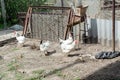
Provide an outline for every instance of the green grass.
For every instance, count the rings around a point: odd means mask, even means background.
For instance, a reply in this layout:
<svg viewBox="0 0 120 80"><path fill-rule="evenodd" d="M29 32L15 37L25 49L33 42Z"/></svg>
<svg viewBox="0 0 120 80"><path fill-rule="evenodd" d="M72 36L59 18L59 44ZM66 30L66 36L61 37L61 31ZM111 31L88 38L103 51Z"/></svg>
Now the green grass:
<svg viewBox="0 0 120 80"><path fill-rule="evenodd" d="M63 77L63 79L66 75L63 74L62 71L58 70L56 70L55 74L60 77Z"/></svg>
<svg viewBox="0 0 120 80"><path fill-rule="evenodd" d="M11 50L14 51L19 50L19 48L16 48L16 47Z"/></svg>
<svg viewBox="0 0 120 80"><path fill-rule="evenodd" d="M6 73L0 73L0 80L6 76Z"/></svg>
<svg viewBox="0 0 120 80"><path fill-rule="evenodd" d="M16 79L17 80L23 80L24 79L24 75L23 74L18 72L17 70L15 75Z"/></svg>
<svg viewBox="0 0 120 80"><path fill-rule="evenodd" d="M32 72L33 74L33 76L25 80L43 80L43 72L46 70L36 70Z"/></svg>
<svg viewBox="0 0 120 80"><path fill-rule="evenodd" d="M17 69L20 65L18 63L16 59L14 59L9 63L8 63L7 67L8 65L8 71L13 71L11 72L15 71L15 80L43 80L43 72L46 70L37 70L32 72L33 76L31 77L26 78L28 79L23 79L25 78L24 74L17 71ZM0 78L4 75L0 75L1 77Z"/></svg>
<svg viewBox="0 0 120 80"><path fill-rule="evenodd" d="M57 76L63 76L62 72L60 71L58 71L56 72Z"/></svg>
<svg viewBox="0 0 120 80"><path fill-rule="evenodd" d="M18 64L17 59L13 59L10 63L8 63L7 67L8 65L8 71L15 71L15 80L23 80L24 78L24 77L23 73L18 72L17 70L20 65Z"/></svg>
<svg viewBox="0 0 120 80"><path fill-rule="evenodd" d="M78 77L73 80L82 80Z"/></svg>
<svg viewBox="0 0 120 80"><path fill-rule="evenodd" d="M18 66L17 61L18 60L14 59L9 63L8 63L7 67L8 65L8 71L12 71L17 70L17 68L19 65Z"/></svg>
<svg viewBox="0 0 120 80"><path fill-rule="evenodd" d="M43 73L45 70L38 70L31 72L34 74L39 74L39 75Z"/></svg>
<svg viewBox="0 0 120 80"><path fill-rule="evenodd" d="M36 76L32 77L25 80L43 80L43 78L41 77L37 77Z"/></svg>

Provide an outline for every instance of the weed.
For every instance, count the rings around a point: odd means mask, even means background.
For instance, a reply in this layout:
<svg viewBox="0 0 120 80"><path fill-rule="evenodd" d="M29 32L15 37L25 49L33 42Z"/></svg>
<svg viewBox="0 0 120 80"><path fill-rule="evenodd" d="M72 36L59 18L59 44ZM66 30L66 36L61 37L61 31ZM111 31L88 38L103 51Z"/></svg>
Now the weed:
<svg viewBox="0 0 120 80"><path fill-rule="evenodd" d="M24 77L23 74L16 71L15 78L16 76L16 80L23 80Z"/></svg>
<svg viewBox="0 0 120 80"><path fill-rule="evenodd" d="M14 51L19 50L19 49L15 47L15 48L12 49L12 51Z"/></svg>
<svg viewBox="0 0 120 80"><path fill-rule="evenodd" d="M33 77L32 77L26 80L43 80L43 72L46 70L37 70L32 72L33 73Z"/></svg>
<svg viewBox="0 0 120 80"><path fill-rule="evenodd" d="M57 76L63 76L61 71L58 71L56 72Z"/></svg>
<svg viewBox="0 0 120 80"><path fill-rule="evenodd" d="M32 72L33 74L37 74L41 75L45 70L37 70Z"/></svg>
<svg viewBox="0 0 120 80"><path fill-rule="evenodd" d="M78 77L73 80L82 80Z"/></svg>
<svg viewBox="0 0 120 80"><path fill-rule="evenodd" d="M17 68L19 65L18 66L17 61L18 60L14 59L7 65L8 67L8 71L12 71L17 70Z"/></svg>
<svg viewBox="0 0 120 80"><path fill-rule="evenodd" d="M37 77L36 76L32 77L28 79L25 80L43 80L43 78L42 77L38 77L37 75Z"/></svg>
<svg viewBox="0 0 120 80"><path fill-rule="evenodd" d="M17 61L17 59L13 59L7 66L8 66L8 71L15 71L15 79L18 80L23 80L24 76L23 74L17 71L18 67L20 66Z"/></svg>
<svg viewBox="0 0 120 80"><path fill-rule="evenodd" d="M0 80L4 77L5 77L6 73L0 73Z"/></svg>
<svg viewBox="0 0 120 80"><path fill-rule="evenodd" d="M8 71L12 71L15 70L15 65L13 65L17 62L13 60L9 63L8 63L7 67L8 65Z"/></svg>
<svg viewBox="0 0 120 80"><path fill-rule="evenodd" d="M62 75L62 71L56 70L56 72L55 72L57 76L64 77L66 76L63 74Z"/></svg>

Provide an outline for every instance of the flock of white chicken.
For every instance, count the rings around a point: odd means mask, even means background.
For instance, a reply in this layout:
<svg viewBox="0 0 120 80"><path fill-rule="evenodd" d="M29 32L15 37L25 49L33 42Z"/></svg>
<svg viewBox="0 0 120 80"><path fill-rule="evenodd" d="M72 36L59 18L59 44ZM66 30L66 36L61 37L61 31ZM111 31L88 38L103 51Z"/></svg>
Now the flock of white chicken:
<svg viewBox="0 0 120 80"><path fill-rule="evenodd" d="M70 33L69 34L68 39L64 40L60 38L59 39L61 49L63 53L68 53L75 48L75 44L76 45L78 41L77 40L73 40L73 39ZM47 51L50 46L50 41L47 41L43 43L42 39L40 42L40 50L44 52L45 53L49 52ZM23 44L25 41L25 37L19 34L19 33L15 31L15 33L14 31L16 39L18 42L18 44ZM76 10L75 8L76 8L73 0L72 1L68 1L68 3L72 9L75 14Z"/></svg>
<svg viewBox="0 0 120 80"><path fill-rule="evenodd" d="M77 40L73 40L72 36L70 35L72 34L69 34L68 39L64 40L60 38L59 37L60 46L63 53L68 53L75 48L76 43L77 45ZM40 51L44 52L45 54L49 51L47 51L50 47L50 41L47 41L43 43L42 39L40 42L40 46L38 47L40 47ZM20 44L24 44L25 40L25 37L21 35L16 31L14 33L17 41L19 45Z"/></svg>

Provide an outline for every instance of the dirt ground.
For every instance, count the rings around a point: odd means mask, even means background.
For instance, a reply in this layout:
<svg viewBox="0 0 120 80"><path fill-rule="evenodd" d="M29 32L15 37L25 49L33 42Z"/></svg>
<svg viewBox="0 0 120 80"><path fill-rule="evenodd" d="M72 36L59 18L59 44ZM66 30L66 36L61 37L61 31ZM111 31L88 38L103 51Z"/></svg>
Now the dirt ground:
<svg viewBox="0 0 120 80"><path fill-rule="evenodd" d="M24 47L17 46L17 42L15 41L11 43L7 44L3 45L5 46L0 47L0 80L120 80L120 57L117 57L113 59L104 59L97 60L99 59L94 59L94 55L102 51L110 51L113 49L109 47L107 47L102 46L99 44L80 44L79 47L80 49L73 51L70 53L68 53L72 55L71 56L67 56L64 52L63 54L58 43L51 42L51 45L49 50L47 50L51 53L47 56L45 56L44 53L39 50L39 40L27 39L24 45Z"/></svg>

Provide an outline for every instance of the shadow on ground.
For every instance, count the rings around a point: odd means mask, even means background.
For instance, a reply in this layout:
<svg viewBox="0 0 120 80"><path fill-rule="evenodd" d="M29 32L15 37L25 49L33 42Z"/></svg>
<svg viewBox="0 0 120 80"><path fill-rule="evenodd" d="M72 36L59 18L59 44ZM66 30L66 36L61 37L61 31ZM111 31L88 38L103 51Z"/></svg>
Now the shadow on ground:
<svg viewBox="0 0 120 80"><path fill-rule="evenodd" d="M15 36L14 38L7 39L3 41L0 41L0 47L2 47L7 44L14 42L15 42L16 38L15 40Z"/></svg>
<svg viewBox="0 0 120 80"><path fill-rule="evenodd" d="M81 60L80 61L78 60L74 62L63 67L58 69L56 69L44 75L44 77L47 77L54 74L59 71L63 70L69 67L71 67L77 64L85 62Z"/></svg>
<svg viewBox="0 0 120 80"><path fill-rule="evenodd" d="M101 69L97 71L83 79L81 80L120 80L120 61L116 61L115 63L112 63L108 65L105 67L104 67Z"/></svg>

